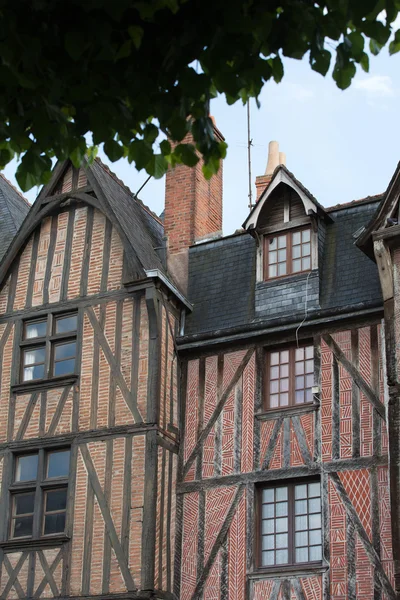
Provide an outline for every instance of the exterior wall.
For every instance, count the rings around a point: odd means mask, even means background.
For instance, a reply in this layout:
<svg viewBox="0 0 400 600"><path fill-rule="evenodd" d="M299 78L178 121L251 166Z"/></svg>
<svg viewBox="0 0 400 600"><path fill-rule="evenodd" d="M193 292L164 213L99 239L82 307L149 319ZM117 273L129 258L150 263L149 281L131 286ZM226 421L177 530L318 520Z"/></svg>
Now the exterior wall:
<svg viewBox="0 0 400 600"><path fill-rule="evenodd" d="M319 274L317 270L304 274L289 277L289 279L283 278L281 282L274 280L257 282L255 294L255 316L258 318L267 318L273 315L278 317L291 315L309 310L314 310L319 308Z"/></svg>
<svg viewBox="0 0 400 600"><path fill-rule="evenodd" d="M154 287L128 293L123 286L124 249L116 229L97 208L80 203L70 203L68 208L43 220L27 242L0 293L0 471L1 485L0 508L0 593L3 598L84 596L131 593L155 587L168 591L173 585L175 506L174 491L177 465L178 407L177 392L178 367L172 336L178 326L177 313ZM36 540L9 538L10 485L15 452L61 447L71 447L71 460L65 535ZM23 320L70 310L78 312L76 375L43 382L20 382L20 343ZM59 193L68 191L69 181L59 184Z"/></svg>
<svg viewBox="0 0 400 600"><path fill-rule="evenodd" d="M178 505L183 525L178 537L177 552L181 552L181 564L177 564L176 577L181 576L175 591L183 599L212 598L227 599L296 598L329 600L394 598L387 458L388 449L383 400L384 380L379 324L314 337L315 381L321 388L314 405L264 411L262 401L264 357L263 346L188 359L184 423L184 438L178 475ZM257 529L255 495L258 484L307 478L311 476L321 477L324 560L320 567L303 566L291 570L258 568L255 544Z"/></svg>

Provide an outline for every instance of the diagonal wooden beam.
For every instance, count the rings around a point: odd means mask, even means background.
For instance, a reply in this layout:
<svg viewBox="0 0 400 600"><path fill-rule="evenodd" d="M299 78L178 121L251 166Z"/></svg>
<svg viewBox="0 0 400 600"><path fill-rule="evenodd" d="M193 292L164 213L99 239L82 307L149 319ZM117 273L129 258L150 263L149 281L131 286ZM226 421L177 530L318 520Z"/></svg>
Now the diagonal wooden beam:
<svg viewBox="0 0 400 600"><path fill-rule="evenodd" d="M345 508L348 519L353 523L355 530L358 535L368 557L375 570L375 575L379 578L383 591L389 600L396 600L397 596L383 568L381 561L374 548L349 497L337 473L330 473L329 475Z"/></svg>
<svg viewBox="0 0 400 600"><path fill-rule="evenodd" d="M58 424L67 399L70 392L72 386L68 386L64 388L64 389L61 395L57 406L48 430L44 437L54 436Z"/></svg>
<svg viewBox="0 0 400 600"><path fill-rule="evenodd" d="M20 599L27 597L21 586L17 578L20 571L23 565L29 554L27 551L21 553L21 555L14 569L5 553L3 556L3 562L10 577L1 595L1 599L6 599L12 587L14 587Z"/></svg>
<svg viewBox="0 0 400 600"><path fill-rule="evenodd" d="M198 579L196 587L191 599L192 600L198 600L202 595L205 584L218 552L227 536L229 529L237 508L243 494L246 485L240 485L231 504L227 514L212 548L208 559Z"/></svg>
<svg viewBox="0 0 400 600"><path fill-rule="evenodd" d="M109 507L103 492L88 449L86 444L81 444L80 449L88 474L89 479L95 495L104 520L105 526L115 553L124 581L128 591L134 591L136 587L123 549L117 534L114 523L112 519Z"/></svg>
<svg viewBox="0 0 400 600"><path fill-rule="evenodd" d="M128 387L106 338L92 307L87 307L86 312L93 328L94 332L109 365L112 373L120 389L126 403L130 409L134 417L136 423L142 422L143 420L137 406L137 403L134 399Z"/></svg>
<svg viewBox="0 0 400 600"><path fill-rule="evenodd" d="M40 598L46 586L49 581L49 574L45 572L45 575L42 580L32 598ZM61 560L63 555L63 549L61 548L58 553L51 565L48 569L52 578L54 572ZM47 565L47 560L46 563Z"/></svg>
<svg viewBox="0 0 400 600"><path fill-rule="evenodd" d="M60 595L57 585L54 579L53 574L50 569L45 556L42 550L38 550L38 553L41 565L54 597L56 597Z"/></svg>
<svg viewBox="0 0 400 600"><path fill-rule="evenodd" d="M295 578L293 578L292 580L291 578L291 583L292 587L295 592L297 600L306 600L305 597L302 586L299 579Z"/></svg>
<svg viewBox="0 0 400 600"><path fill-rule="evenodd" d="M6 326L0 340L0 352L2 352L8 340L13 324L11 321L9 321Z"/></svg>
<svg viewBox="0 0 400 600"><path fill-rule="evenodd" d="M280 416L276 421L270 438L264 460L263 459L262 469L265 470L269 469L270 462L271 462L277 441L279 433L281 429L283 421L283 416Z"/></svg>
<svg viewBox="0 0 400 600"><path fill-rule="evenodd" d="M295 433L298 443L301 454L304 461L306 465L310 465L312 462L312 457L310 453L305 434L304 429L298 416L293 416L292 421Z"/></svg>
<svg viewBox="0 0 400 600"><path fill-rule="evenodd" d="M328 334L322 336L324 340L336 358L346 370L352 378L355 383L370 402L384 421L385 419L385 406L374 391L365 380L360 373L348 359L333 338Z"/></svg>
<svg viewBox="0 0 400 600"><path fill-rule="evenodd" d="M18 441L22 439L25 433L32 415L33 411L35 407L39 396L39 392L34 392L31 396L27 406L15 438Z"/></svg>
<svg viewBox="0 0 400 600"><path fill-rule="evenodd" d="M200 453L203 444L222 411L226 402L235 386L239 380L251 357L254 351L252 346L246 353L225 391L218 402L207 424L202 431L193 450L188 459L183 469L182 479L184 479L196 457Z"/></svg>

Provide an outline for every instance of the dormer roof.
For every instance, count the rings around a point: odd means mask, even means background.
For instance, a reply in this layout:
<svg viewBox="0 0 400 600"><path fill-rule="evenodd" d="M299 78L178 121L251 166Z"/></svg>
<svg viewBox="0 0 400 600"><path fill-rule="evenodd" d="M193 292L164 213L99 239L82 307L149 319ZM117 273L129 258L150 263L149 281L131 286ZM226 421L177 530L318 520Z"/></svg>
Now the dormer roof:
<svg viewBox="0 0 400 600"><path fill-rule="evenodd" d="M280 165L275 168L270 182L251 211L247 218L243 224L244 229L249 231L257 228L258 219L263 208L268 202L271 195L278 185L283 183L293 189L299 196L303 204L306 215L319 214L326 222L332 222L332 217L326 212L324 208L304 185L283 165Z"/></svg>

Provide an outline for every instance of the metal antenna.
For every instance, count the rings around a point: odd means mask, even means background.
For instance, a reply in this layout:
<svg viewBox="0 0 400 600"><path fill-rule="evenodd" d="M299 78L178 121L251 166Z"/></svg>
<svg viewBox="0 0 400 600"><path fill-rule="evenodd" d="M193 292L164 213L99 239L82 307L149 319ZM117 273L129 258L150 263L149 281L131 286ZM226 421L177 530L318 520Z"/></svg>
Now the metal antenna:
<svg viewBox="0 0 400 600"><path fill-rule="evenodd" d="M248 99L247 104L247 119L248 141L247 145L248 149L248 187L249 209L251 210L253 206L252 199L252 186L251 163L251 150L252 142L250 130L250 99Z"/></svg>

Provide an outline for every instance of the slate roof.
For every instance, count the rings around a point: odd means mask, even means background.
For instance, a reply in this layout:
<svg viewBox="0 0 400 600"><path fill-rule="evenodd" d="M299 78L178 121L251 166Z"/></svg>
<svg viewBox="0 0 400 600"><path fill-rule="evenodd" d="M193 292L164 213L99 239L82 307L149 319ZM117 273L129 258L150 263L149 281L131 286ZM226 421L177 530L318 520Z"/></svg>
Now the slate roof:
<svg viewBox="0 0 400 600"><path fill-rule="evenodd" d="M1 260L30 209L30 205L27 201L0 172L0 260Z"/></svg>
<svg viewBox="0 0 400 600"><path fill-rule="evenodd" d="M163 245L163 226L156 216L140 201L132 193L101 161L97 160L89 166L89 170L94 176L101 188L122 229L127 237L144 270L157 269L165 273L164 267L155 249Z"/></svg>
<svg viewBox="0 0 400 600"><path fill-rule="evenodd" d="M254 303L256 264L256 242L247 232L191 247L189 253L189 276L188 299L194 306L193 313L186 318L185 335L197 335L202 333L255 323ZM376 197L370 202L351 203L345 206L338 206L328 212L335 222L327 224L324 246L319 267L320 281L320 310L344 307L377 306L382 300L379 279L375 263L365 256L361 250L354 245L355 239L352 234L368 223L378 206L380 198ZM271 320L275 316L271 312Z"/></svg>

